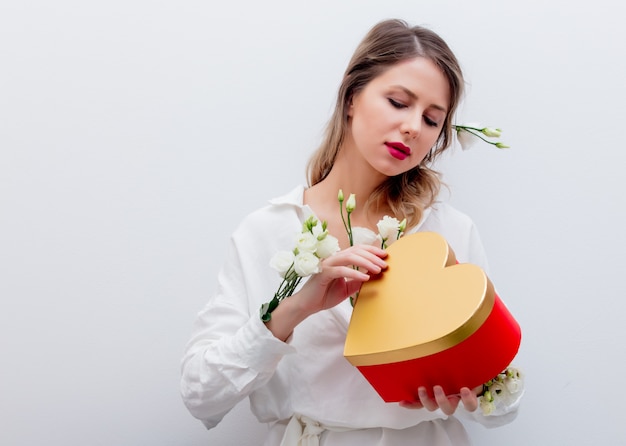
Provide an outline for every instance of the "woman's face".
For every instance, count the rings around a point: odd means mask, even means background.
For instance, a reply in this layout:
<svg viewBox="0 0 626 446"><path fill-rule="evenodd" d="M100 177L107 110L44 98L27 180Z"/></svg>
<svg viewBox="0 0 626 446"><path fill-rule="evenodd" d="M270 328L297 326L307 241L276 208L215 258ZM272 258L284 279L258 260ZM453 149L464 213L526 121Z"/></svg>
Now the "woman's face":
<svg viewBox="0 0 626 446"><path fill-rule="evenodd" d="M450 101L450 90L449 85L443 73L430 59L420 57L396 63L367 84L353 99L348 111L349 127L346 144L352 155L360 154L373 169L386 176L396 176L416 167L424 158L435 144L443 128Z"/></svg>

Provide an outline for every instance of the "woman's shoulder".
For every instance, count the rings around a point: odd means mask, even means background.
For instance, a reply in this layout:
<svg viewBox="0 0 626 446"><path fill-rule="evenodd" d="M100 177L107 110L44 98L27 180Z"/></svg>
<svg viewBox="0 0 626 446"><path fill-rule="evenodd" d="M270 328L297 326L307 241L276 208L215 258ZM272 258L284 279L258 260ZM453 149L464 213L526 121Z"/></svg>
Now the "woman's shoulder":
<svg viewBox="0 0 626 446"><path fill-rule="evenodd" d="M429 208L420 226L420 230L436 230L436 228L455 230L469 230L475 226L473 221L469 215L447 202L443 201L437 201Z"/></svg>
<svg viewBox="0 0 626 446"><path fill-rule="evenodd" d="M278 215L286 213L292 213L303 207L303 201L304 187L300 184L287 193L270 199L265 205L250 212L243 220L243 222L249 221L253 223L264 221L273 215Z"/></svg>
<svg viewBox="0 0 626 446"><path fill-rule="evenodd" d="M432 231L441 234L447 241L453 249L459 260L474 263L486 270L488 269L487 261L478 230L472 219L464 212L446 202L436 202L430 209L430 211L424 219L423 224L417 229L420 231Z"/></svg>

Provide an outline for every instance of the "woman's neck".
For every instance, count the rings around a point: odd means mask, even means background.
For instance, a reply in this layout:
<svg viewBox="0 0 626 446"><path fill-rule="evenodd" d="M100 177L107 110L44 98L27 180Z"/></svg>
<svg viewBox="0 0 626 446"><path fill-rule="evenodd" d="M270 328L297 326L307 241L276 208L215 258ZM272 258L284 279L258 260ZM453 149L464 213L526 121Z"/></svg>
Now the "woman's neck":
<svg viewBox="0 0 626 446"><path fill-rule="evenodd" d="M355 194L358 200L364 203L381 184L387 180L387 176L377 171L361 156L354 153L354 149L347 143L339 151L334 162L331 170L323 181L325 187L336 192L341 189L347 198L351 194Z"/></svg>
<svg viewBox="0 0 626 446"><path fill-rule="evenodd" d="M314 212L319 218L328 222L330 226L334 226L341 221L340 206L338 200L338 191L342 190L344 197L344 213L345 211L345 202L352 193L356 198L356 207L351 216L352 225L370 228L374 230L378 221L385 215L392 215L386 203L371 203L367 208L365 204L376 189L380 185L380 181L374 181L376 175L358 166L347 167L344 162L336 162L331 171L323 180L305 191L304 202L311 207Z"/></svg>

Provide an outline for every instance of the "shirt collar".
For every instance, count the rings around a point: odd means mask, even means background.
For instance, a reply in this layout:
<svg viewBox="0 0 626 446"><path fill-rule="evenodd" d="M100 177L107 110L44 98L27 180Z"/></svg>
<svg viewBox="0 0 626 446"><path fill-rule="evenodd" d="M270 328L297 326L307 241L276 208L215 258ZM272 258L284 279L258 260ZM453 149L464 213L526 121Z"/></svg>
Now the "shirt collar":
<svg viewBox="0 0 626 446"><path fill-rule="evenodd" d="M269 200L270 203L274 205L292 205L301 208L305 207L303 202L304 194L305 187L301 184L300 184L286 194ZM427 219L430 214L432 210L432 206L425 209L419 222L414 228L410 231L411 233L419 231L422 226Z"/></svg>
<svg viewBox="0 0 626 446"><path fill-rule="evenodd" d="M274 198L269 201L271 204L278 205L286 204L291 205L302 207L304 205L303 198L305 187L300 184L288 193L284 195Z"/></svg>

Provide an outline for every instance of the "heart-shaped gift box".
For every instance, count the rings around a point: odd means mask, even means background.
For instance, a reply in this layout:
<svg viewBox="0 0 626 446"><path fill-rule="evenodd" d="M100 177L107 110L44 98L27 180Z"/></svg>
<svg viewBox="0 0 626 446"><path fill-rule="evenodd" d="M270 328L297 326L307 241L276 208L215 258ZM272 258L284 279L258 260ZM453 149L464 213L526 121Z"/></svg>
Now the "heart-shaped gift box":
<svg viewBox="0 0 626 446"><path fill-rule="evenodd" d="M497 295L491 282L480 267L467 263L458 263L451 248L442 236L433 232L421 232L403 236L388 248L387 270L362 285L350 322L344 348L345 358L357 368L386 402L416 401L418 387L423 386L430 390L435 385L441 385L447 394L457 394L461 387L474 388L490 380L507 367L516 355L521 341L521 331L519 325Z"/></svg>

